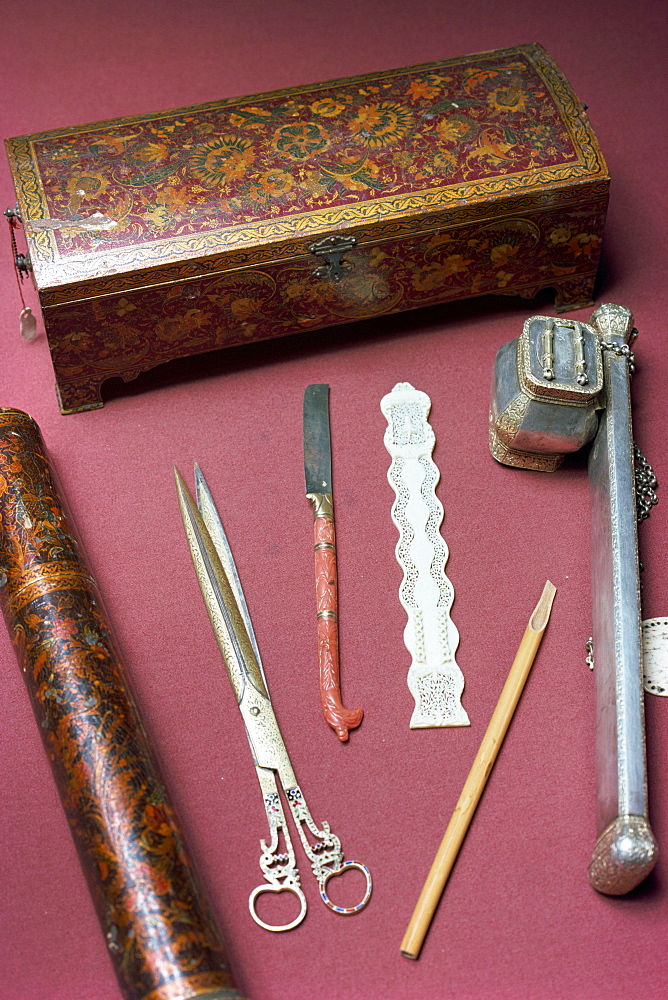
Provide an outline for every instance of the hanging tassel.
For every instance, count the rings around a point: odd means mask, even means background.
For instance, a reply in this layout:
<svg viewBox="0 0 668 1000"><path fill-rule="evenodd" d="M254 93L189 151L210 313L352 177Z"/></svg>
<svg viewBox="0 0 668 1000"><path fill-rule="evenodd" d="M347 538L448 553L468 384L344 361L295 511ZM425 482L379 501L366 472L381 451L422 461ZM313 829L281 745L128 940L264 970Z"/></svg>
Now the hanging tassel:
<svg viewBox="0 0 668 1000"><path fill-rule="evenodd" d="M19 318L20 322L19 326L21 337L27 341L32 341L36 335L36 318L33 314L31 309L26 305L23 293L22 283L29 269L26 255L19 253L16 241L15 231L21 223L20 216L17 209L8 208L4 213L8 220L10 231L10 237L14 266L19 294L23 308Z"/></svg>
<svg viewBox="0 0 668 1000"><path fill-rule="evenodd" d="M36 333L36 318L29 307L24 307L20 314L20 333L22 338L27 341L31 341L35 339Z"/></svg>

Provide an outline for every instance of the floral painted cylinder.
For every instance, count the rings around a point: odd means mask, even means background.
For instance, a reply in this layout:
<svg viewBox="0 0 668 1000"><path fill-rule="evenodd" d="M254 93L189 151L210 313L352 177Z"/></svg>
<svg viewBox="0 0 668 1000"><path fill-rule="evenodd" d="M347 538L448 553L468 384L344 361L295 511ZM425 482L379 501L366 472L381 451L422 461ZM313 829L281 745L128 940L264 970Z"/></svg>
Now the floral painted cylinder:
<svg viewBox="0 0 668 1000"><path fill-rule="evenodd" d="M122 992L126 1000L218 1000L241 997L233 986L222 947L159 773L109 629L95 582L83 559L54 482L38 426L25 412L0 408L0 600L41 733Z"/></svg>

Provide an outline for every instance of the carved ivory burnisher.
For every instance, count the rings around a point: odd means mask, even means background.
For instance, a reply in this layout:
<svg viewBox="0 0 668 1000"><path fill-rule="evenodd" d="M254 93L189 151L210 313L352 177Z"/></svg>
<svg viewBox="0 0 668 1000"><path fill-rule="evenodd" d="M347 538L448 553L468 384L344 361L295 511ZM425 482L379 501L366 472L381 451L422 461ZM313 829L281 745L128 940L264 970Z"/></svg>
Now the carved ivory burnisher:
<svg viewBox="0 0 668 1000"><path fill-rule="evenodd" d="M396 494L391 516L400 534L395 554L404 574L398 595L408 617L404 633L405 644L412 658L407 684L416 704L410 723L411 728L469 725L469 718L460 701L465 679L454 657L460 637L449 612L454 599L454 588L444 572L449 552L440 530L444 510L435 493L440 474L431 457L435 442L435 435L427 419L431 404L429 396L405 382L397 384L381 401L381 409L388 422L384 443L392 458L388 479Z"/></svg>

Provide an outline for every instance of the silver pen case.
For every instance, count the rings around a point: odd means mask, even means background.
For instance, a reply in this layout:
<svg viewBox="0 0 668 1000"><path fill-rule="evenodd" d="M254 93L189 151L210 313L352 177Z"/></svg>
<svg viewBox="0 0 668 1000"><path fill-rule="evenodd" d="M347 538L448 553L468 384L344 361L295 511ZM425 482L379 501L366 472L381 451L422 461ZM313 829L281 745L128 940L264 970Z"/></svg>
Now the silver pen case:
<svg viewBox="0 0 668 1000"><path fill-rule="evenodd" d="M631 415L630 377L635 363L629 346L636 335L631 311L621 305L604 304L593 313L589 323L538 316L526 320L521 336L500 348L495 363L490 414L490 449L501 464L551 472L563 464L565 456L591 443L588 461L591 509L592 636L596 713L597 838L589 867L589 882L600 892L618 896L636 887L654 867L659 851L648 818L644 709L642 673L641 600L637 531L640 509Z"/></svg>

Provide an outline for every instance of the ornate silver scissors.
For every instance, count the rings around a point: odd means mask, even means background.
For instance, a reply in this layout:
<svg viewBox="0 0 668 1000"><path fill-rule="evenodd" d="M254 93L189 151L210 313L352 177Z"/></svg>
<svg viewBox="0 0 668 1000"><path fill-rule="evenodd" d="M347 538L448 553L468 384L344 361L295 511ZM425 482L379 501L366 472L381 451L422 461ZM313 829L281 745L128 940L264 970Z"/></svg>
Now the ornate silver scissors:
<svg viewBox="0 0 668 1000"><path fill-rule="evenodd" d="M207 485L199 469L195 466L197 505L193 500L180 474L175 470L179 502L192 559L211 622L244 722L269 824L270 842L261 840L260 867L268 884L260 884L250 894L249 907L252 918L267 931L286 931L298 926L306 915L307 905L276 779L280 781L302 844L318 883L321 899L334 913L354 914L367 906L372 890L371 875L366 865L356 861L344 861L339 838L331 832L327 821L319 829L313 820L295 776L273 709L250 616L229 544ZM300 913L288 924L271 925L262 920L256 910L257 899L264 893L286 892L294 893L300 901ZM360 902L353 907L341 907L331 901L327 892L328 881L350 869L359 869L366 878L365 892ZM306 837L305 826L317 840L314 844ZM282 833L285 849L279 852L279 837Z"/></svg>

